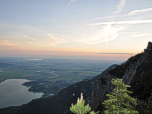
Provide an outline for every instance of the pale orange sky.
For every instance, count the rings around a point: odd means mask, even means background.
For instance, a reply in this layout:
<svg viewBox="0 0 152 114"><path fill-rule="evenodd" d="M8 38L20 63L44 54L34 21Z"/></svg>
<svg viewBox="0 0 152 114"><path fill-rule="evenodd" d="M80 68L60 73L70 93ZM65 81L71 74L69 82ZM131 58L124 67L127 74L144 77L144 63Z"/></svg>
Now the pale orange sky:
<svg viewBox="0 0 152 114"><path fill-rule="evenodd" d="M126 0L101 1L97 0L91 1L77 0L53 1L47 1L49 0L38 2L35 0L32 2L27 1L25 2L15 0L13 1L0 1L0 57L57 57L55 58L64 57L83 58L106 59L121 59L126 60L131 56L141 52L147 47L148 41L152 41L152 1L150 0L145 1L145 0L132 1Z"/></svg>

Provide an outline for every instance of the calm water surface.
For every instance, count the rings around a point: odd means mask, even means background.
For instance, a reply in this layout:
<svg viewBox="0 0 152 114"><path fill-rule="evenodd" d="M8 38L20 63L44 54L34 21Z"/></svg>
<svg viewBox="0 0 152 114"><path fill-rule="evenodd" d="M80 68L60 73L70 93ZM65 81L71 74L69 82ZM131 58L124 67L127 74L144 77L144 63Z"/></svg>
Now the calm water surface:
<svg viewBox="0 0 152 114"><path fill-rule="evenodd" d="M44 94L42 93L37 93L29 92L28 89L30 87L28 87L21 85L25 82L29 82L29 80L23 79L9 79L7 80L3 81L5 82L0 83L0 108L12 105L13 107L13 105L16 106L27 103L33 99L38 98L39 98Z"/></svg>

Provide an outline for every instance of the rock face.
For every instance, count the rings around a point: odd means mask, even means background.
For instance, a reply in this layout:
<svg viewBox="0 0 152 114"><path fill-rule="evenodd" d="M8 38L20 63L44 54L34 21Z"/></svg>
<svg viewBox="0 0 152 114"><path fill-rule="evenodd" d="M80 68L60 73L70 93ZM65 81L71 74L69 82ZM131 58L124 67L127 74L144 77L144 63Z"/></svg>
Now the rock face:
<svg viewBox="0 0 152 114"><path fill-rule="evenodd" d="M148 69L143 69L145 68L140 69L141 66L146 65L146 64L151 62L152 64L152 46L152 42L148 42L147 50L146 48L144 51L144 53L142 53L138 54L133 57L129 58L126 62L120 65L115 67L115 68L111 70L97 81L97 83L94 88L92 93L86 100L85 105L89 104L91 108L91 110L95 110L94 109L99 103L100 100L102 104L108 97L105 95L108 94L113 90L115 86L111 83L112 78L119 78L123 79L123 82L128 85L130 85L131 81L133 86L135 82L132 82L133 78L135 78L137 74L138 75L142 75L146 72L151 72L152 70ZM149 88L150 91L148 94L147 98L151 95L149 94L152 90ZM137 89L139 87L134 87L134 89ZM152 82L151 81L147 83L147 84ZM140 77L139 80L141 80ZM151 79L152 78L148 79L151 80ZM138 69L138 74L137 72ZM140 71L141 69L141 73ZM149 84L148 86L150 86ZM149 62L146 62L147 61ZM152 66L151 67L152 69ZM143 85L143 82L142 83Z"/></svg>
<svg viewBox="0 0 152 114"><path fill-rule="evenodd" d="M145 55L147 55L151 53L152 51L152 43L150 42L148 42L147 50L146 48L144 51Z"/></svg>
<svg viewBox="0 0 152 114"><path fill-rule="evenodd" d="M120 65L113 65L108 68L100 74L90 80L78 82L67 87L62 90L56 95L52 97L42 98L37 99L33 100L30 102L21 106L17 106L0 109L0 113L3 114L72 114L69 109L71 107L71 103L75 104L77 101L78 97L80 98L81 91L83 94L83 96L85 100L85 105L89 104L90 107L92 112L98 104L103 102L108 99L107 98L106 94L109 94L114 88L114 84L113 86L111 82L112 78L118 78L123 79L124 83L131 86L128 90L134 92L129 96L136 98L140 100L139 102L144 100L150 97L150 95L152 92L152 42L149 42L147 47L144 51L143 53L138 54L133 57L130 58L125 62ZM103 114L104 110L99 111L102 113ZM75 94L74 96L72 95Z"/></svg>

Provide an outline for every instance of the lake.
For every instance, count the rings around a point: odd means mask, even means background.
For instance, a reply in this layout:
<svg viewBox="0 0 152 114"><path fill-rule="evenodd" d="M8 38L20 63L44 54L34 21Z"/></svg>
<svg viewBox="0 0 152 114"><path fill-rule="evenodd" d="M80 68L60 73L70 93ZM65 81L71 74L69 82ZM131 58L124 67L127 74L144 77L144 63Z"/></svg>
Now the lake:
<svg viewBox="0 0 152 114"><path fill-rule="evenodd" d="M12 106L16 106L27 103L33 99L38 98L39 98L44 94L42 93L37 93L29 92L28 89L30 88L22 85L25 82L29 82L29 80L25 79L9 79L7 80L3 81L5 82L0 83L0 108L12 105Z"/></svg>

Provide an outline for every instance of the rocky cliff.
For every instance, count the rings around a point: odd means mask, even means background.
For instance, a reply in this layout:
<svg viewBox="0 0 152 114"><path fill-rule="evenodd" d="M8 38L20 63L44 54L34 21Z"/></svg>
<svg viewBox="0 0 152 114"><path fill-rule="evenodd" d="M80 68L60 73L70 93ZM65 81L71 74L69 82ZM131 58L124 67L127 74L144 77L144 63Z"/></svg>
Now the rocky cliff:
<svg viewBox="0 0 152 114"><path fill-rule="evenodd" d="M141 100L145 100L146 98L150 97L150 93L152 93L152 89L149 87L152 87L152 42L149 42L147 47L144 51L143 53L138 54L133 57L129 58L126 62L122 64L117 66L99 79L96 84L91 95L86 99L85 105L89 103L91 110L95 110L94 109L98 104L99 106L99 102L104 102L107 98L106 94L109 94L114 88L114 86L111 82L112 78L121 78L125 84L132 86L132 87L128 89L134 93L130 95Z"/></svg>
<svg viewBox="0 0 152 114"><path fill-rule="evenodd" d="M78 96L79 98L82 91L83 95L83 96L85 100L85 105L89 103L89 107L90 105L91 107L92 112L95 108L97 106L105 100L107 99L106 94L109 94L114 89L114 85L112 85L111 80L113 78L119 78L123 79L124 83L131 86L128 90L133 92L133 93L129 95L140 100L138 101L140 102L150 97L150 95L152 92L152 43L150 42L149 41L147 48L143 51L145 52L136 55L130 58L125 62L120 65L113 65L108 68L100 74L97 76L91 79L92 80L78 82L67 87L62 90L56 95L52 97L42 98L37 99L33 100L30 102L21 106L16 107L16 106L4 108L0 109L0 113L3 114L72 114L69 109L71 107L71 103L75 104L77 102ZM101 109L100 113L105 112L103 111L105 110Z"/></svg>

